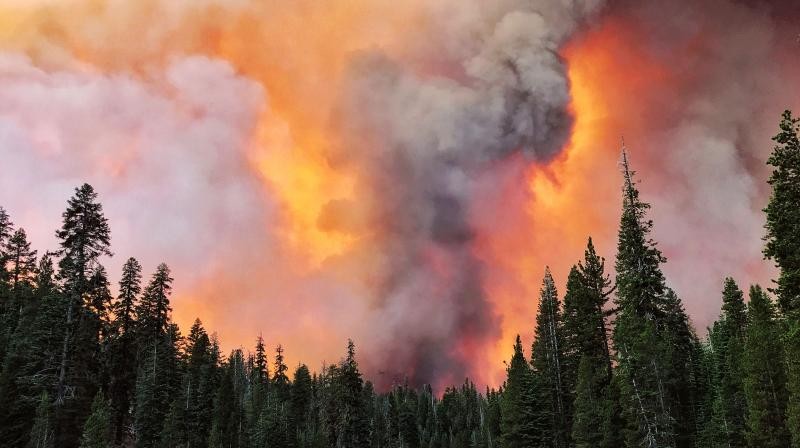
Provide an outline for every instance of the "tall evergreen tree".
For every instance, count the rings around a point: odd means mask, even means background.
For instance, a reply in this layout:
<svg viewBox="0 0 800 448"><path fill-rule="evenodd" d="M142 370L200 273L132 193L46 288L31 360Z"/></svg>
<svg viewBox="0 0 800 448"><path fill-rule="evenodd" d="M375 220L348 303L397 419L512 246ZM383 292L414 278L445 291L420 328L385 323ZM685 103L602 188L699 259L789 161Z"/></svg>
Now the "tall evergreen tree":
<svg viewBox="0 0 800 448"><path fill-rule="evenodd" d="M507 368L507 376L500 399L500 429L501 437L498 445L504 448L523 448L541 446L550 442L550 430L551 421L549 409L536 402L537 397L544 396L540 391L541 387L537 384L530 367L524 355L520 338L518 334L514 346L514 353Z"/></svg>
<svg viewBox="0 0 800 448"><path fill-rule="evenodd" d="M566 344L560 303L554 281L548 267L545 274L541 291L536 322L535 341L532 348L532 364L536 381L540 384L545 395L546 405L550 407L551 423L548 431L554 448L560 448L568 446L571 429L571 395L569 387L569 380L566 375L567 371L564 364Z"/></svg>
<svg viewBox="0 0 800 448"><path fill-rule="evenodd" d="M564 303L564 321L565 337L568 343L567 352L568 364L571 369L575 369L569 376L575 378L575 396L572 435L576 447L619 447L622 442L619 436L621 431L620 412L613 393L612 372L606 320L608 314L607 303L613 291L610 278L605 273L605 260L598 256L590 237L583 261L569 273Z"/></svg>
<svg viewBox="0 0 800 448"><path fill-rule="evenodd" d="M85 184L75 190L75 195L69 199L67 209L63 214L63 225L56 233L60 246L59 275L63 281L67 302L66 316L63 325L63 335L58 376L55 394L56 411L56 444L67 448L77 445L82 421L88 416L91 401L96 389L92 376L80 371L85 363L97 359L98 355L94 351L98 346L96 340L78 340L77 337L92 337L89 328L79 326L84 322L86 296L91 287L89 280L102 255L110 255L110 230L101 206L97 201L97 194L90 185ZM89 327L93 325L89 318Z"/></svg>
<svg viewBox="0 0 800 448"><path fill-rule="evenodd" d="M130 411L136 380L136 363L137 351L135 330L136 326L136 317L135 312L141 292L141 266L135 258L129 258L123 266L121 278L119 282L119 293L117 299L112 306L114 319L112 325L112 333L109 343L109 389L111 424L115 442L120 443L125 436L130 423Z"/></svg>
<svg viewBox="0 0 800 448"><path fill-rule="evenodd" d="M680 446L676 437L676 430L681 404L676 402L678 391L688 386L679 380L688 376L686 372L678 371L673 355L681 348L669 335L675 326L673 320L678 317L676 308L680 309L678 297L669 297L660 265L666 260L648 236L653 224L646 216L649 205L640 199L627 159L627 153L623 150L624 185L623 190L623 207L619 231L616 276L617 297L615 303L618 309L613 335L620 378L620 390L631 426L627 434L627 445L656 448Z"/></svg>
<svg viewBox="0 0 800 448"><path fill-rule="evenodd" d="M800 181L800 119L794 118L789 110L783 113L779 128L779 133L772 138L776 143L767 163L774 168L768 183L772 186L772 193L766 209L766 232L764 253L767 258L774 260L780 271L777 290L779 308L787 318L787 330L784 338L787 364L787 387L789 391L788 416L787 425L792 435L792 447L796 448L800 447Z"/></svg>
<svg viewBox="0 0 800 448"><path fill-rule="evenodd" d="M785 416L788 397L784 367L783 348L780 341L780 328L776 319L774 307L770 299L762 289L757 285L750 288L750 300L747 312L748 324L743 366L744 386L748 408L747 431L748 447L776 448L789 446L789 434L786 428Z"/></svg>
<svg viewBox="0 0 800 448"><path fill-rule="evenodd" d="M139 350L135 397L135 410L134 427L136 434L136 448L154 448L159 442L164 420L169 410L165 404L171 403L170 397L176 388L177 362L179 334L170 320L170 310L169 298L172 288L172 280L169 269L165 264L160 264L153 275L143 294L136 312Z"/></svg>
<svg viewBox="0 0 800 448"><path fill-rule="evenodd" d="M361 446L368 446L369 427L366 418L366 405L363 394L363 380L355 356L355 347L353 341L349 339L346 358L341 362L336 379L338 416L336 426L335 446L339 448Z"/></svg>
<svg viewBox="0 0 800 448"><path fill-rule="evenodd" d="M742 364L744 352L744 344L747 319L743 293L732 278L726 278L724 283L722 313L719 320L715 325L710 338L713 357L713 389L715 404L712 408L712 421L717 422L715 431L720 434L715 437L718 444L730 447L742 447L746 446L745 433L745 426L747 406L744 393Z"/></svg>

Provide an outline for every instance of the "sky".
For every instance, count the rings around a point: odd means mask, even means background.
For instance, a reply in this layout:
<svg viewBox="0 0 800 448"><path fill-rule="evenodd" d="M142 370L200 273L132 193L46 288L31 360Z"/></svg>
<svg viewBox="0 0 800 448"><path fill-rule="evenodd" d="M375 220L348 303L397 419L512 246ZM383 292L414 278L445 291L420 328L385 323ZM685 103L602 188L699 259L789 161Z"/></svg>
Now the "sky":
<svg viewBox="0 0 800 448"><path fill-rule="evenodd" d="M0 203L41 252L57 247L54 231L73 188L87 181L96 188L111 226L114 257L102 260L115 280L125 259L134 255L149 273L163 260L174 272L173 318L186 330L196 317L218 335L224 348L251 347L260 333L269 345L283 344L290 364L305 362L313 368L340 360L349 337L354 339L365 374L382 388L394 382L458 384L467 376L481 385L499 385L517 333L530 345L544 267L550 266L562 294L568 269L581 258L589 235L612 271L621 199L620 151L623 137L644 198L652 204L653 237L668 259L663 269L700 333L718 316L723 278L732 275L742 287L755 282L769 284L775 269L761 256L768 157L781 111L800 106L799 7L779 1L468 0L294 0L0 0Z"/></svg>

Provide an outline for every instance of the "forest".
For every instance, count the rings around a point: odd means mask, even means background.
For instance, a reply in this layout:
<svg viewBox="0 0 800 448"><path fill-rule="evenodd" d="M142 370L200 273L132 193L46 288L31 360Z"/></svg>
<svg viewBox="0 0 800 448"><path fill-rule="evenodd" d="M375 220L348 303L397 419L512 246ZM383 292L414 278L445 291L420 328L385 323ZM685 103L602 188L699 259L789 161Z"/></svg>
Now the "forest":
<svg viewBox="0 0 800 448"><path fill-rule="evenodd" d="M702 335L693 327L678 295L670 288L661 268L666 259L650 236L649 205L640 195L635 176L623 151L622 205L613 278L590 237L581 261L572 267L562 296L548 270L542 281L532 347L527 351L518 335L504 385L480 391L469 379L439 392L428 386L397 384L389 391L378 391L359 371L354 341L347 341L341 361L314 371L304 364L290 371L280 344L273 352L259 336L251 351L238 349L224 355L217 340L198 319L185 335L171 319L172 276L166 263L146 278L136 258L127 259L115 288L99 260L111 254L111 231L96 192L88 183L76 188L63 213L55 250L40 255L32 249L23 228L16 228L7 212L0 207L0 447L238 447L354 447L397 448L494 447L613 448L800 447L800 120L784 112L769 160L771 195L765 211L764 257L778 267L779 277L770 285L751 285L746 292L732 278L720 279L722 308L718 320Z"/></svg>

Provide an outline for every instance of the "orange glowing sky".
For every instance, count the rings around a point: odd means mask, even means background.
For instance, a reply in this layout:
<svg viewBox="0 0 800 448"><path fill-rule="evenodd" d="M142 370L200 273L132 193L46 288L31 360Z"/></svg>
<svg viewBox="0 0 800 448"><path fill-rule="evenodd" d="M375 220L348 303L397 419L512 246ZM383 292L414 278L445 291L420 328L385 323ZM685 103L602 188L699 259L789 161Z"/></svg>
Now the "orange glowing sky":
<svg viewBox="0 0 800 448"><path fill-rule="evenodd" d="M339 160L346 152L337 107L352 54L375 49L426 77L459 71L427 48L429 36L458 35L456 28L440 30L444 8L422 0L395 2L384 0L316 1L219 1L107 0L45 1L0 0L0 51L24 55L42 72L73 72L91 76L121 76L152 87L154 93L170 99L174 92L160 84L161 75L175 59L198 54L228 62L236 74L261 87L264 98L244 141L247 169L259 182L259 192L270 217L260 225L269 243L253 241L248 266L232 266L222 259L208 261L201 270L177 264L174 318L185 330L198 315L210 329L218 332L225 347L249 346L260 331L270 344L284 343L290 364L304 360L312 365L338 359L347 336L370 337L359 329L360 320L369 317L370 301L352 299L373 292L382 254L377 253L383 230L367 217L381 193L366 190L358 168ZM570 84L574 128L565 150L546 166L515 155L486 168L513 171L508 182L478 196L472 211L478 236L474 251L484 265L485 290L500 320L500 337L486 346L465 347L482 366L473 370L478 383L499 385L516 333L531 343L538 293L545 266L550 265L561 293L570 267L581 257L589 235L612 269L619 204L618 158L621 136L626 138L635 168L642 174L644 197L654 204L656 240L663 238L666 255L685 265L684 254L704 251L683 248L683 239L707 234L704 226L691 224L696 215L681 215L681 202L670 195L674 184L680 201L703 202L691 183L699 171L682 170L663 148L670 142L685 143L682 113L706 120L705 109L729 96L727 89L705 95L695 80L711 83L724 78L702 62L718 57L723 65L751 55L726 54L737 41L713 21L691 37L667 44L663 54L652 51L645 19L606 12L561 48ZM693 291L694 275L718 276L717 270L737 275L743 283L768 279L771 270L759 258L759 227L748 224L723 230L723 234L755 241L740 252L729 252L722 241L709 241L715 269L692 275L684 265L667 268L694 319L702 327L717 313L719 298L709 294L723 278L705 278L703 287ZM732 172L762 182L766 172L754 162L768 151L769 124L786 105L766 100L751 109L764 114L757 132L737 138L735 148L699 145L681 157L719 152L721 161L738 160ZM51 243L56 213L21 207L9 209L17 223L33 228L31 234ZM123 146L104 156L102 176L121 176L140 144L134 132L114 139ZM762 206L764 189L748 185L746 204L730 219L746 221ZM138 229L124 217L110 223L118 241ZM742 32L765 45L772 45L755 19ZM755 92L774 99L775 92L754 77ZM746 22L748 13L727 5L723 13ZM345 204L333 217L326 215L331 202ZM331 281L342 298L326 298ZM452 17L455 25L474 11ZM30 129L49 129L45 119ZM160 255L171 265L171 253ZM733 264L744 255L748 263Z"/></svg>

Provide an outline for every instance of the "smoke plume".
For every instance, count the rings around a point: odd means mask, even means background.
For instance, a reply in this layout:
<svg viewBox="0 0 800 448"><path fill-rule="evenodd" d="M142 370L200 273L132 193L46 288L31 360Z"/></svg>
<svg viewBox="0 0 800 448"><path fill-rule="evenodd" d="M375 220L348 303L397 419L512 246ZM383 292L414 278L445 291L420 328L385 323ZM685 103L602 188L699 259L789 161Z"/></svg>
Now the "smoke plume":
<svg viewBox="0 0 800 448"><path fill-rule="evenodd" d="M71 2L0 0L0 179L0 201L41 251L55 247L53 231L72 188L86 181L95 185L111 222L115 257L105 261L113 274L128 256L137 256L149 270L165 260L176 276L175 319L184 327L197 317L220 334L224 347L250 346L258 332L272 345L284 343L290 362L336 362L350 336L356 341L366 374L383 388L398 381L447 385L469 377L481 384L499 385L515 334L530 342L543 266L550 265L560 285L591 234L602 254L611 259L619 210L618 140L624 134L645 198L653 203L654 235L669 258L666 274L701 329L718 313L722 278L766 282L772 272L760 255L766 172L764 164L779 111L800 104L797 11L789 2L720 0L671 2L614 0L389 1L383 0L266 2L259 0L78 0Z"/></svg>

